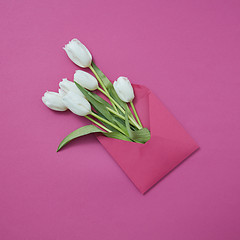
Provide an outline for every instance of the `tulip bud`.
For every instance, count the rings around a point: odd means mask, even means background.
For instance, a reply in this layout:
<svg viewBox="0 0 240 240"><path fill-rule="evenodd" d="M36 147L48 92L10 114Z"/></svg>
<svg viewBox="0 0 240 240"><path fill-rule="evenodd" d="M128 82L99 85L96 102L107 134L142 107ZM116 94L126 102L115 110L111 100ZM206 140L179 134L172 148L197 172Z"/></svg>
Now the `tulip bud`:
<svg viewBox="0 0 240 240"><path fill-rule="evenodd" d="M67 108L64 104L62 98L59 94L55 92L51 92L47 91L42 98L43 103L48 107L53 110L58 111L66 111L67 109Z"/></svg>
<svg viewBox="0 0 240 240"><path fill-rule="evenodd" d="M86 72L79 70L77 70L74 75L74 81L76 82L83 87L87 89L92 91L97 89L98 87L98 82L95 77L94 77L90 74Z"/></svg>
<svg viewBox="0 0 240 240"><path fill-rule="evenodd" d="M77 94L73 92L69 91L63 98L63 102L67 108L75 114L80 116L84 116L89 114L91 111L91 106L89 102L84 98Z"/></svg>
<svg viewBox="0 0 240 240"><path fill-rule="evenodd" d="M83 97L84 97L83 93L80 90L75 84L75 83L70 81L65 78L59 83L60 90L59 88L59 93L62 97L68 93L66 92L69 92L70 91L75 93Z"/></svg>
<svg viewBox="0 0 240 240"><path fill-rule="evenodd" d="M77 39L72 39L63 49L65 50L69 58L77 65L81 67L85 68L90 66L92 61L92 56L91 54L85 46Z"/></svg>
<svg viewBox="0 0 240 240"><path fill-rule="evenodd" d="M134 98L134 92L131 84L127 77L120 77L116 80L118 81L114 81L113 86L118 96L122 101L127 102L131 102Z"/></svg>

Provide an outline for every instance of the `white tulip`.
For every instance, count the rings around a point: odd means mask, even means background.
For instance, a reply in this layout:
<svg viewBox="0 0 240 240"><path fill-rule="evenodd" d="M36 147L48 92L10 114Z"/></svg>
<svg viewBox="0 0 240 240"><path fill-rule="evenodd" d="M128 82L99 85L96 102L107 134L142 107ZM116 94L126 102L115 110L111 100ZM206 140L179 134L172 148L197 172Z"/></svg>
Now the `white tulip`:
<svg viewBox="0 0 240 240"><path fill-rule="evenodd" d="M131 84L127 77L120 77L116 80L118 81L114 81L113 86L118 96L122 101L127 102L131 102L134 98L134 92Z"/></svg>
<svg viewBox="0 0 240 240"><path fill-rule="evenodd" d="M65 95L70 91L75 93L83 97L84 97L83 93L80 90L76 85L74 82L70 81L65 78L59 83L59 88L60 86L59 92L60 96L64 96Z"/></svg>
<svg viewBox="0 0 240 240"><path fill-rule="evenodd" d="M77 94L73 92L69 91L63 98L63 102L67 108L75 114L80 116L84 116L89 114L91 111L91 106L89 102L84 98Z"/></svg>
<svg viewBox="0 0 240 240"><path fill-rule="evenodd" d="M90 74L81 70L77 70L74 75L74 81L78 83L78 84L87 89L92 91L97 89L98 87L98 83L97 79Z"/></svg>
<svg viewBox="0 0 240 240"><path fill-rule="evenodd" d="M59 95L62 97L66 95L66 92L64 91L60 88L58 90Z"/></svg>
<svg viewBox="0 0 240 240"><path fill-rule="evenodd" d="M48 107L53 110L58 111L66 111L67 109L67 108L64 104L62 98L59 94L55 92L51 92L47 91L42 98L43 103Z"/></svg>
<svg viewBox="0 0 240 240"><path fill-rule="evenodd" d="M92 56L91 54L85 46L77 39L72 39L63 49L65 50L69 58L77 65L81 67L85 68L90 66L92 61Z"/></svg>

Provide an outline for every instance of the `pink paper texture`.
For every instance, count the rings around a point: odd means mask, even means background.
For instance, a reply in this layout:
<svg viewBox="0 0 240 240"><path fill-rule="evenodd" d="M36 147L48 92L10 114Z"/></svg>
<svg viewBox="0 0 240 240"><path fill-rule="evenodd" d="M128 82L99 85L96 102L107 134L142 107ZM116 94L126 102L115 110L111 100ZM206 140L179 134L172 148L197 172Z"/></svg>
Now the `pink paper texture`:
<svg viewBox="0 0 240 240"><path fill-rule="evenodd" d="M151 133L151 139L145 144L132 143L115 139L110 139L103 136L98 136L98 138L101 143L140 191L142 193L144 193L174 168L191 154L199 148L195 142L179 123L154 94L145 87L138 85L134 85L135 98L134 102L137 110L142 120L143 125L149 129Z"/></svg>
<svg viewBox="0 0 240 240"><path fill-rule="evenodd" d="M240 126L240 0L93 0L1 0L0 5L0 99L1 103L0 114L0 240L182 240L240 240L240 156L239 152ZM88 120L76 116L68 112L62 113L49 110L40 100L45 90L58 91L58 84L62 78L73 79L74 72L79 68L70 61L62 48L70 40L75 37L80 39L90 50L97 65L112 81L121 76L127 76L133 83L147 86L150 90L174 116L201 148L164 178L146 194L142 195L96 138L92 135L77 139L56 154L57 145L66 135L80 127L89 124ZM139 107L140 101L136 106L143 121L148 124ZM148 108L148 102L141 102L142 107ZM164 137L160 144L168 144Z"/></svg>

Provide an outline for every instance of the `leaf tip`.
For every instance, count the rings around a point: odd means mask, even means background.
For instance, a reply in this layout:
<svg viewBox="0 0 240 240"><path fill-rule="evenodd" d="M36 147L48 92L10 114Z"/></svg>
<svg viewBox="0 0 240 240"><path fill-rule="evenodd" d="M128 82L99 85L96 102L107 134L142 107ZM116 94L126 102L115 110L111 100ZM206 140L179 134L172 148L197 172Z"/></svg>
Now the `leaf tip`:
<svg viewBox="0 0 240 240"><path fill-rule="evenodd" d="M60 145L59 145L56 152L59 152L61 150L62 146Z"/></svg>

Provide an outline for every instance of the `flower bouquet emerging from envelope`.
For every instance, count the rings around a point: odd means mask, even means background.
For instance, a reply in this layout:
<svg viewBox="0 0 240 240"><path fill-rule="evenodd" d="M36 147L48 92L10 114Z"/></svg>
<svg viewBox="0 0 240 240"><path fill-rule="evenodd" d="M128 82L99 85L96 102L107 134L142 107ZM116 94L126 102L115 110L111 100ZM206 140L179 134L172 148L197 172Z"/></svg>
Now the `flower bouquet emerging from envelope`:
<svg viewBox="0 0 240 240"><path fill-rule="evenodd" d="M93 124L82 127L69 134L59 145L58 151L71 140L84 135L92 133L98 133L96 136L99 141L138 189L142 194L147 191L195 151L199 148L197 144L182 126L155 95L146 87L139 85L131 85L127 78L121 77L112 84L96 65L92 61L92 56L86 47L75 38L64 48L71 60L77 65L83 68L89 67L95 76L95 77L84 71L77 70L74 76L74 82L64 79L60 83L59 93L51 92L46 92L42 99L45 105L54 110L61 111L69 110L78 115L83 116L90 120ZM103 95L104 99L97 95L95 89Z"/></svg>
<svg viewBox="0 0 240 240"><path fill-rule="evenodd" d="M73 139L92 133L101 133L107 137L144 144L150 139L150 133L148 129L143 127L133 103L134 97L134 92L130 81L125 77L120 77L112 84L108 79L94 63L92 60L92 55L84 45L78 39L74 39L66 45L64 49L71 60L77 65L83 68L90 68L95 77L85 71L77 70L74 75L74 82L64 79L59 84L59 92L57 93L47 91L42 98L43 103L51 109L59 111L64 111L68 109L78 116L83 116L94 123L80 128L71 133L63 139L57 150L58 152L62 147ZM107 101L92 91L97 90L103 94L108 101ZM130 112L129 104L132 110Z"/></svg>

